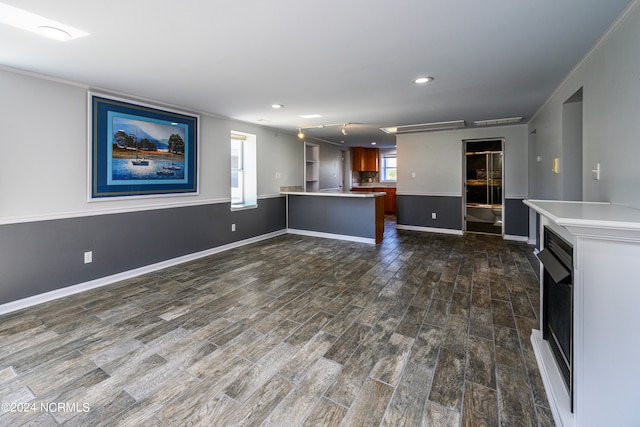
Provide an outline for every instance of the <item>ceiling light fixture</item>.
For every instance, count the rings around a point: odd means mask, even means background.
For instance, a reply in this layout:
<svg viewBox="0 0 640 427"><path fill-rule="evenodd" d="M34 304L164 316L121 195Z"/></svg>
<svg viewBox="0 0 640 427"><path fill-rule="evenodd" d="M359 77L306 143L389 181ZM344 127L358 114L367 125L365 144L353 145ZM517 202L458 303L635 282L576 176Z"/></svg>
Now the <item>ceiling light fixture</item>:
<svg viewBox="0 0 640 427"><path fill-rule="evenodd" d="M273 104L270 106L274 109L280 109L284 108L284 105L282 104Z"/></svg>
<svg viewBox="0 0 640 427"><path fill-rule="evenodd" d="M307 119L318 118L322 117L321 115L317 114L310 114L306 115L302 115L299 117Z"/></svg>
<svg viewBox="0 0 640 427"><path fill-rule="evenodd" d="M474 121L475 126L488 126L508 124L518 123L522 121L524 117L512 117L510 118L493 119L487 120Z"/></svg>
<svg viewBox="0 0 640 427"><path fill-rule="evenodd" d="M377 145L377 143L375 142L371 142L371 145Z"/></svg>
<svg viewBox="0 0 640 427"><path fill-rule="evenodd" d="M60 41L66 41L72 38L71 34L59 28L47 26L39 26L37 29L39 34L52 39Z"/></svg>
<svg viewBox="0 0 640 427"><path fill-rule="evenodd" d="M9 25L60 41L66 41L82 37L88 35L88 33L58 22L30 12L15 7L0 3L0 22Z"/></svg>
<svg viewBox="0 0 640 427"><path fill-rule="evenodd" d="M342 126L341 133L346 136L348 134L347 131L346 126L352 123L346 123L344 124L340 123L336 123L334 124L328 124L305 127L298 128L298 137L302 139L304 135L303 131L309 129L321 129L327 127Z"/></svg>
<svg viewBox="0 0 640 427"><path fill-rule="evenodd" d="M434 78L430 76L422 76L413 80L413 83L418 84L424 84L430 82L434 80Z"/></svg>
<svg viewBox="0 0 640 427"><path fill-rule="evenodd" d="M436 122L419 124L380 128L384 132L388 134L400 134L431 131L460 129L465 127L465 120L455 120L457 121Z"/></svg>

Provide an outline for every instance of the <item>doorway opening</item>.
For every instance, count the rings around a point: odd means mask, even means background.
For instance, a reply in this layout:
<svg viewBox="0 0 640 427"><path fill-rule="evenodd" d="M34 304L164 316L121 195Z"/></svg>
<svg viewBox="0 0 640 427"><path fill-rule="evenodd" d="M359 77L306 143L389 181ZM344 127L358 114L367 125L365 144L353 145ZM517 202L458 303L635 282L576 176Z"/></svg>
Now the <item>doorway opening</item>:
<svg viewBox="0 0 640 427"><path fill-rule="evenodd" d="M465 153L464 160L463 176L465 198L464 203L465 209L464 216L464 230L471 232L496 234L503 235L503 172L504 168L503 155L503 139L493 139L489 140L463 140Z"/></svg>
<svg viewBox="0 0 640 427"><path fill-rule="evenodd" d="M561 167L562 199L570 201L583 201L583 89L581 88L562 104L562 163Z"/></svg>

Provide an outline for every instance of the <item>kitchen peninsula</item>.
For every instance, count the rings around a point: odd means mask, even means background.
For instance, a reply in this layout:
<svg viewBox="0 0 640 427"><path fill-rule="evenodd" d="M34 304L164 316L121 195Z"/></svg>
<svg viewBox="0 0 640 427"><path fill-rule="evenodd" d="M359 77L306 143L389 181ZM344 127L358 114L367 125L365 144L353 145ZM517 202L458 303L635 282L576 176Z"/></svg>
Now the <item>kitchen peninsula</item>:
<svg viewBox="0 0 640 427"><path fill-rule="evenodd" d="M287 233L355 241L374 244L382 242L384 227L384 192L369 192L331 191L327 190L311 192L299 191L281 191L280 194L287 196Z"/></svg>
<svg viewBox="0 0 640 427"><path fill-rule="evenodd" d="M352 191L359 192L382 192L386 193L384 207L385 214L389 214L396 215L396 187L395 183L391 184L387 183L364 183L362 184L357 184L352 186Z"/></svg>

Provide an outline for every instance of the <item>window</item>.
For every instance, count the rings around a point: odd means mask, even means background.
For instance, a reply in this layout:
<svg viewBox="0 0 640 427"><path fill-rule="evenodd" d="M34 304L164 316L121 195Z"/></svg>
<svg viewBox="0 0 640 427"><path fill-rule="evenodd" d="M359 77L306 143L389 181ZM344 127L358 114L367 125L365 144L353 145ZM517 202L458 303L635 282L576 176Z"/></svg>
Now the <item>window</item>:
<svg viewBox="0 0 640 427"><path fill-rule="evenodd" d="M231 209L233 210L257 207L257 172L256 149L256 139L255 135L241 133L239 132L232 132L230 141L231 145Z"/></svg>
<svg viewBox="0 0 640 427"><path fill-rule="evenodd" d="M395 154L383 155L382 170L383 174L382 181L397 181L397 160Z"/></svg>

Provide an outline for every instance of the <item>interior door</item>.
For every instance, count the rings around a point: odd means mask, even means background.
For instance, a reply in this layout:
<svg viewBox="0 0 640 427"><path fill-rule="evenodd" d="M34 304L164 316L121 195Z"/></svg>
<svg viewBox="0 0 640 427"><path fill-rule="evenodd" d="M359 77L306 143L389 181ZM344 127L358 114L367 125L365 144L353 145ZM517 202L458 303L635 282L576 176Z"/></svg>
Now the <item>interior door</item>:
<svg viewBox="0 0 640 427"><path fill-rule="evenodd" d="M485 153L470 153L466 155L467 166L466 171L467 197L467 204L488 204L489 195L487 189L487 157Z"/></svg>
<svg viewBox="0 0 640 427"><path fill-rule="evenodd" d="M488 153L489 167L488 180L490 188L490 197L489 204L494 205L502 205L502 153Z"/></svg>

